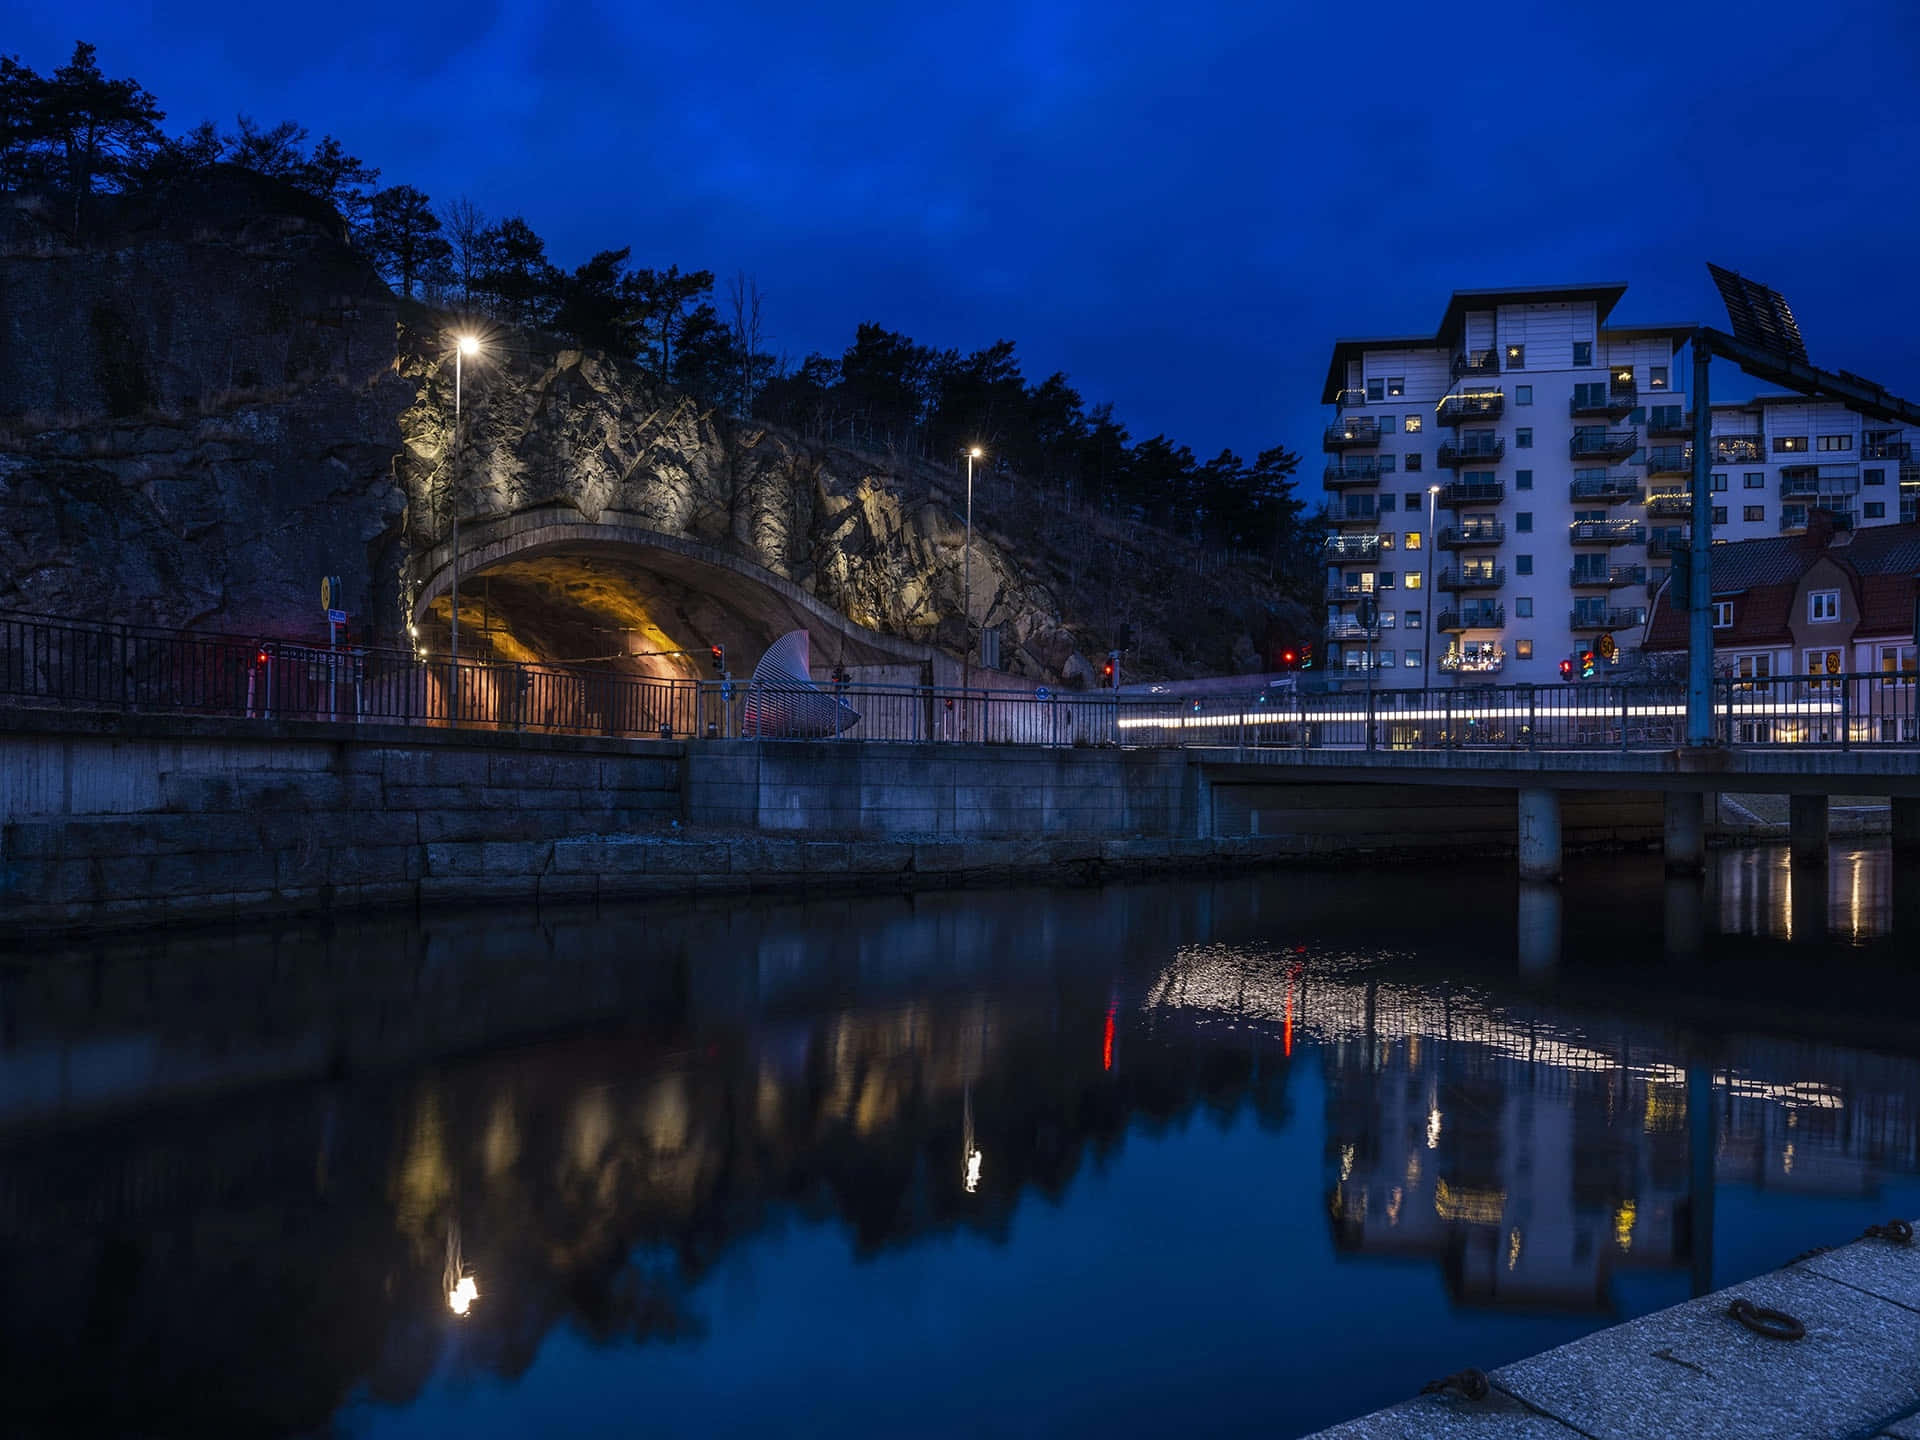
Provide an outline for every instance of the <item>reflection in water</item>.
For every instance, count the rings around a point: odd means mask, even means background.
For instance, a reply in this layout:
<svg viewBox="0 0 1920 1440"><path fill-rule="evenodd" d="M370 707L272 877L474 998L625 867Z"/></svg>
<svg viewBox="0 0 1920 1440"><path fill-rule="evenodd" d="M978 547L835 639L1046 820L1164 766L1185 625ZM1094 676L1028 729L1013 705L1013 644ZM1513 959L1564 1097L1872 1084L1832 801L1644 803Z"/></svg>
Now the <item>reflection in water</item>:
<svg viewBox="0 0 1920 1440"><path fill-rule="evenodd" d="M1501 871L1311 875L1033 895L954 895L750 909L485 917L105 949L0 973L0 1381L27 1429L286 1433L404 1414L409 1431L459 1431L441 1398L447 1370L500 1377L491 1404L508 1406L567 1336L617 1368L567 1373L601 1427L622 1366L641 1366L650 1403L691 1396L708 1430L786 1428L793 1404L686 1370L699 1357L773 1381L783 1363L746 1336L762 1312L790 1345L851 1308L884 1257L932 1259L965 1236L992 1300L975 1317L946 1283L937 1343L986 1405L1024 1406L1032 1429L1164 1432L1194 1405L1283 1436L1402 1396L1464 1355L1490 1364L1772 1264L1920 1197L1920 1043L1885 1017L1911 1012L1915 978L1897 965L1893 875L1884 853L1838 854L1822 876L1822 982L1807 985L1812 903L1778 853L1726 854L1703 882L1663 882L1656 858L1571 870L1567 887L1517 887ZM1455 1309L1420 1312L1433 1350L1354 1360L1329 1315L1420 1305L1418 1277L1438 1271ZM853 1407L887 1385L869 1366L857 1384L806 1393L823 1426L859 1427ZM1110 1311L1146 1297L1089 1350L1053 1305L1063 1292ZM1117 1207L1127 1218L1121 1249L1075 1260L1074 1229L1095 1233ZM1153 1382L1115 1419L1100 1391L1116 1371ZM1224 1218L1250 1188L1299 1223ZM1782 1244L1748 1235L1762 1205L1786 1206ZM800 1259L797 1235L831 1234L833 1262ZM1186 1334L1207 1356L1185 1369L1168 1358ZM886 1428L939 1431L947 1422L917 1411ZM737 1301L731 1274L750 1255L758 1277ZM1038 1390L1018 1391L1021 1363L1045 1372ZM1477 1329L1511 1311L1531 1329ZM811 1387L820 1358L788 1361ZM1510 943L1487 914L1518 916Z"/></svg>

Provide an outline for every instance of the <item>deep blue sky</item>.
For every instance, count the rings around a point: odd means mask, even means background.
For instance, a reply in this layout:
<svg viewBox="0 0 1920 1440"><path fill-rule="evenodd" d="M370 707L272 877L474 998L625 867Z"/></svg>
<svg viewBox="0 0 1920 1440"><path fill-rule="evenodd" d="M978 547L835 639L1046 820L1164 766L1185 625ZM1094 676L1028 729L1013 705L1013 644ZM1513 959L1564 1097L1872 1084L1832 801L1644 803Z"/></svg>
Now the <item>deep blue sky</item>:
<svg viewBox="0 0 1920 1440"><path fill-rule="evenodd" d="M1707 5L1156 3L797 4L739 0L665 6L517 0L334 0L319 6L68 3L10 9L0 44L44 70L87 37L110 74L133 74L157 94L176 129L205 118L295 119L441 200L465 193L492 214L523 212L563 264L626 243L638 262L750 271L767 294L773 346L793 356L843 349L857 320L872 319L943 347L1017 340L1030 378L1064 368L1091 402L1109 398L1137 436L1163 430L1204 454L1283 442L1312 456L1330 339L1432 328L1450 288L1603 279L1629 283L1620 320L1722 319L1702 262L1710 257L1785 291L1817 361L1867 374L1908 396L1920 391L1920 7L1911 0L1759 0Z"/></svg>

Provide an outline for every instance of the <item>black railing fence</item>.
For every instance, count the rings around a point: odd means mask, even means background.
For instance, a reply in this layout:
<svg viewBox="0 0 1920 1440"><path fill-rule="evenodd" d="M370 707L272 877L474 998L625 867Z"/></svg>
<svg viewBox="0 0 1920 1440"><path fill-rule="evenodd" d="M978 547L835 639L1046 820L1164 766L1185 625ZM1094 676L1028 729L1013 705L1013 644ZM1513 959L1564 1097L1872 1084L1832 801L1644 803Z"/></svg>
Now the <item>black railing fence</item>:
<svg viewBox="0 0 1920 1440"><path fill-rule="evenodd" d="M448 658L405 651L323 646L0 613L0 703L22 708L168 713L239 718L662 738L824 739L1053 745L1316 747L1359 749L1664 749L1685 742L1685 687L1595 679L1552 685L1462 683L1425 689L1365 688L1362 678L1312 675L1261 690L1195 696L1005 688L912 686L819 683L817 693L738 680L650 679L583 667ZM1915 672L1718 678L1713 687L1714 739L1729 746L1920 746Z"/></svg>

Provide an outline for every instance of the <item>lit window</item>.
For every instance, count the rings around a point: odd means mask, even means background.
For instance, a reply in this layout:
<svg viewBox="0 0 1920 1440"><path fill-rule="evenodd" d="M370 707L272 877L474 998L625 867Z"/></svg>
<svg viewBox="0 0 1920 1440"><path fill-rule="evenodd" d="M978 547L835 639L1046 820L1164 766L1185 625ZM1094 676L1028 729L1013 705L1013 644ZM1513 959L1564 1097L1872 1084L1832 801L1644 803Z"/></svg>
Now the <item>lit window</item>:
<svg viewBox="0 0 1920 1440"><path fill-rule="evenodd" d="M1515 443L1517 448L1532 448L1533 442L1533 430L1529 428L1518 428L1516 432Z"/></svg>
<svg viewBox="0 0 1920 1440"><path fill-rule="evenodd" d="M1533 614L1533 597L1523 596L1515 598L1515 615L1519 618L1531 618Z"/></svg>
<svg viewBox="0 0 1920 1440"><path fill-rule="evenodd" d="M1527 660L1533 658L1533 642L1531 638L1519 638L1514 641L1516 659Z"/></svg>
<svg viewBox="0 0 1920 1440"><path fill-rule="evenodd" d="M1394 548L1394 535L1390 533L1382 533L1379 538L1380 542L1379 548L1383 551L1392 551Z"/></svg>
<svg viewBox="0 0 1920 1440"><path fill-rule="evenodd" d="M1419 413L1405 415L1404 422L1404 429L1406 433L1421 433L1423 426L1423 418Z"/></svg>
<svg viewBox="0 0 1920 1440"><path fill-rule="evenodd" d="M1505 347L1505 359L1506 367L1511 370L1524 369L1524 344L1511 344Z"/></svg>
<svg viewBox="0 0 1920 1440"><path fill-rule="evenodd" d="M1531 405L1533 401L1533 387L1529 385L1521 385L1516 387L1516 405Z"/></svg>
<svg viewBox="0 0 1920 1440"><path fill-rule="evenodd" d="M1832 622L1840 619L1840 592L1836 589L1810 591L1808 598L1808 619L1810 623Z"/></svg>
<svg viewBox="0 0 1920 1440"><path fill-rule="evenodd" d="M1817 436L1817 446L1820 451L1831 452L1850 451L1853 447L1853 437L1847 434Z"/></svg>
<svg viewBox="0 0 1920 1440"><path fill-rule="evenodd" d="M1414 552L1422 549L1422 531L1409 531L1405 533L1403 549L1409 552Z"/></svg>
<svg viewBox="0 0 1920 1440"><path fill-rule="evenodd" d="M1386 393L1389 398L1404 396L1405 377L1388 377L1386 381Z"/></svg>
<svg viewBox="0 0 1920 1440"><path fill-rule="evenodd" d="M1743 522L1763 522L1765 518L1765 505L1749 505L1743 507Z"/></svg>
<svg viewBox="0 0 1920 1440"><path fill-rule="evenodd" d="M1406 668L1417 669L1421 667L1422 659L1422 652L1418 649L1409 649L1404 652L1403 661Z"/></svg>
<svg viewBox="0 0 1920 1440"><path fill-rule="evenodd" d="M1774 436L1772 443L1773 453L1806 453L1808 449L1808 437L1802 436Z"/></svg>
<svg viewBox="0 0 1920 1440"><path fill-rule="evenodd" d="M1712 627L1716 629L1730 628L1733 623L1733 612L1734 606L1732 601L1714 601L1712 605Z"/></svg>
<svg viewBox="0 0 1920 1440"><path fill-rule="evenodd" d="M1837 677L1843 674L1842 653L1839 649L1809 649L1804 652L1806 660L1805 673L1811 676L1828 676ZM1838 679L1814 680L1809 683L1809 689L1838 689L1839 683Z"/></svg>
<svg viewBox="0 0 1920 1440"><path fill-rule="evenodd" d="M1592 364L1592 342L1574 342L1572 363L1576 366L1587 366Z"/></svg>
<svg viewBox="0 0 1920 1440"><path fill-rule="evenodd" d="M1667 366L1652 366L1649 370L1649 389L1663 389L1668 388L1669 380L1669 371Z"/></svg>
<svg viewBox="0 0 1920 1440"><path fill-rule="evenodd" d="M1771 674L1772 657L1768 652L1735 656L1735 673L1744 683L1737 688L1752 690L1755 686L1753 682L1767 679Z"/></svg>
<svg viewBox="0 0 1920 1440"><path fill-rule="evenodd" d="M1916 647L1912 645L1881 646L1879 653L1880 668L1884 678L1883 685L1914 685L1916 676Z"/></svg>
<svg viewBox="0 0 1920 1440"><path fill-rule="evenodd" d="M1405 627L1410 630L1419 630L1422 626L1423 611L1417 609L1404 611Z"/></svg>
<svg viewBox="0 0 1920 1440"><path fill-rule="evenodd" d="M1421 588L1422 578L1420 571L1405 572L1405 589L1410 590L1417 590Z"/></svg>

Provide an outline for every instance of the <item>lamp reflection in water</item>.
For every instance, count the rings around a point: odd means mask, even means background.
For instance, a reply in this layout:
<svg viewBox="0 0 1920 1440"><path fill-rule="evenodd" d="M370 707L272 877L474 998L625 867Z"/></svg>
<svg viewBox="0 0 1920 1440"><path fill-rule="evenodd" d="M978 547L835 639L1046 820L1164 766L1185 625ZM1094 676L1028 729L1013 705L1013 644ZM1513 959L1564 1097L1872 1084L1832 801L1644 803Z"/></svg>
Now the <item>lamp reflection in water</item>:
<svg viewBox="0 0 1920 1440"><path fill-rule="evenodd" d="M963 1089L963 1185L967 1193L977 1193L981 1177L982 1154L976 1144L974 1121L971 1100L971 1088L970 1083Z"/></svg>
<svg viewBox="0 0 1920 1440"><path fill-rule="evenodd" d="M450 1310L455 1316L462 1317L467 1315L478 1296L477 1281L467 1270L463 1262L458 1222L451 1222L448 1229L446 1263L443 1275L443 1285Z"/></svg>

